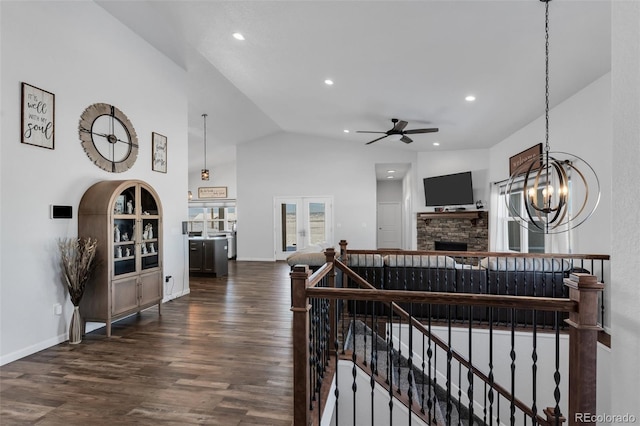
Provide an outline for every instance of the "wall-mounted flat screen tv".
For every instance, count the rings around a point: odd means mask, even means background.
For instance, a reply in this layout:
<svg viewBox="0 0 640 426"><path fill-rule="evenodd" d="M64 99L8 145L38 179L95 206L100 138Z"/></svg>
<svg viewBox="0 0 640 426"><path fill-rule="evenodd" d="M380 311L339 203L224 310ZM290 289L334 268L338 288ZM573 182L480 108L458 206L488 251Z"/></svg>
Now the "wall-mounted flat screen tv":
<svg viewBox="0 0 640 426"><path fill-rule="evenodd" d="M471 171L459 173L424 178L424 186L426 206L439 206L466 205L474 203L473 195L472 176Z"/></svg>

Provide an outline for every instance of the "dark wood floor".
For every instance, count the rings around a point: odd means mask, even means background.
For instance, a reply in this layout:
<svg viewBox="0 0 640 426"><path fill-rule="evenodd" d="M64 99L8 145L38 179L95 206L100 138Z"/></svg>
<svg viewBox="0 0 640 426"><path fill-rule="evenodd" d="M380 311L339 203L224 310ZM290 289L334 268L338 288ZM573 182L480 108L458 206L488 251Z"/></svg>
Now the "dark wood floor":
<svg viewBox="0 0 640 426"><path fill-rule="evenodd" d="M229 276L224 278L190 277L191 294L164 304L160 319L156 307L114 324L112 338L106 338L104 328L91 333L78 345L61 344L4 366L0 367L0 425L184 425L195 424L220 425L292 425L292 365L289 269L285 262L230 262Z"/></svg>

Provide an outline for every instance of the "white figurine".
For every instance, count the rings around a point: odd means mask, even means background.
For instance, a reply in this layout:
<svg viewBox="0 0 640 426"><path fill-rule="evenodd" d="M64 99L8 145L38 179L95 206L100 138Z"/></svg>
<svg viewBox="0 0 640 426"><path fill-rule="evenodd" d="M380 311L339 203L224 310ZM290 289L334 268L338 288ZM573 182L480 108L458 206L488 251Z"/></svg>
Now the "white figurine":
<svg viewBox="0 0 640 426"><path fill-rule="evenodd" d="M147 250L146 244L142 244L142 254L146 254L148 253Z"/></svg>
<svg viewBox="0 0 640 426"><path fill-rule="evenodd" d="M120 231L118 227L118 225L114 225L114 242L120 242Z"/></svg>
<svg viewBox="0 0 640 426"><path fill-rule="evenodd" d="M129 238L128 233L124 233L123 235L122 233L122 241L126 241L125 242L129 240Z"/></svg>
<svg viewBox="0 0 640 426"><path fill-rule="evenodd" d="M153 242L151 242L150 245L150 251L151 253L155 253L156 251L155 252L155 247Z"/></svg>
<svg viewBox="0 0 640 426"><path fill-rule="evenodd" d="M127 201L127 214L133 214L133 204L131 200Z"/></svg>
<svg viewBox="0 0 640 426"><path fill-rule="evenodd" d="M149 223L145 226L143 234L143 239L153 239L153 231L151 223Z"/></svg>
<svg viewBox="0 0 640 426"><path fill-rule="evenodd" d="M121 258L122 256L122 247L118 246L116 250L116 254L115 257L117 258Z"/></svg>
<svg viewBox="0 0 640 426"><path fill-rule="evenodd" d="M127 257L131 256L131 251L129 247L127 247L125 251L125 256Z"/></svg>

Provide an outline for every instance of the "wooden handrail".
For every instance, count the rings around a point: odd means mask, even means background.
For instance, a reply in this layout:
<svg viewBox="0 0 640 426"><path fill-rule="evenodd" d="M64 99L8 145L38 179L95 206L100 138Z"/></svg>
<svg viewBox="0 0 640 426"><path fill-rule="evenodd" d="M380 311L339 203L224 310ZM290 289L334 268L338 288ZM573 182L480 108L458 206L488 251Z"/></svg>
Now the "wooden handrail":
<svg viewBox="0 0 640 426"><path fill-rule="evenodd" d="M533 310L548 311L577 312L578 308L577 302L564 298L537 297L464 293L429 292L405 290L358 289L343 288L309 287L306 293L308 297L332 299L359 300L393 303L394 301L421 304L470 306L478 306L500 308L509 308Z"/></svg>

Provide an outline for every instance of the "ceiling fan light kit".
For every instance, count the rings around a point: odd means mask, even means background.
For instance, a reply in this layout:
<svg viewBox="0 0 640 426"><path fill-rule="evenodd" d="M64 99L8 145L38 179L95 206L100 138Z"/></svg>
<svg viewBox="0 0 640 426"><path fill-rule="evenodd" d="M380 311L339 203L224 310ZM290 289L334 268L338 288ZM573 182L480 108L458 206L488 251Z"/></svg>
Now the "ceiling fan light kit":
<svg viewBox="0 0 640 426"><path fill-rule="evenodd" d="M366 143L368 145L385 138L389 138L389 140L397 141L401 141L408 144L414 141L411 138L405 135L412 134L417 134L438 132L439 128L432 128L414 129L404 130L408 123L407 121L399 120L396 118L392 118L393 127L389 130L385 132L383 131L357 131L357 133L370 133L385 134L382 136Z"/></svg>

